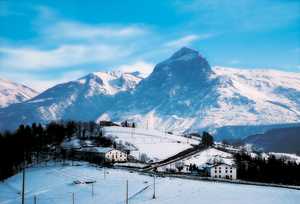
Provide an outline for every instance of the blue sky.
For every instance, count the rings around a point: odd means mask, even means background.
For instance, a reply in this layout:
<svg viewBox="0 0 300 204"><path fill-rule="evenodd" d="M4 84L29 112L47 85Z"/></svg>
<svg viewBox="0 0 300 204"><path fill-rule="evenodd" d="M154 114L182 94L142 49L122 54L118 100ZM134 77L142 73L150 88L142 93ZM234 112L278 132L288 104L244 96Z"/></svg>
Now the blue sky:
<svg viewBox="0 0 300 204"><path fill-rule="evenodd" d="M119 70L132 71L138 69L149 73L157 62L162 61L182 46L188 46L198 50L206 57L212 66L216 65L251 69L260 68L271 68L287 71L300 72L300 0L241 0L237 1L227 0L137 0L120 1L114 0L107 1L43 0L0 0L0 77L23 83L37 90L43 90L55 84L78 78L90 72L108 70Z"/></svg>

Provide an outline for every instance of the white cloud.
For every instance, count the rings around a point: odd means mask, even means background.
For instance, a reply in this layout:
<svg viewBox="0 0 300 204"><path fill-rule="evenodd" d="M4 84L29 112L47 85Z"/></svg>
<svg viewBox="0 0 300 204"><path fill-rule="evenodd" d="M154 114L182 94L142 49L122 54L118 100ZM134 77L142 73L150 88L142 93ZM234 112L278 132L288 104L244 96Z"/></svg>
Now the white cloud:
<svg viewBox="0 0 300 204"><path fill-rule="evenodd" d="M185 46L198 39L200 37L197 35L189 35L185 36L181 38L171 41L166 43L165 46L170 47L180 47Z"/></svg>
<svg viewBox="0 0 300 204"><path fill-rule="evenodd" d="M0 67L5 68L15 69L34 70L38 70L48 68L55 68L68 67L78 65L85 63L89 63L104 62L117 59L118 58L128 56L131 52L129 48L125 50L121 47L116 46L92 44L78 44L76 45L63 45L55 49L48 50L44 50L29 48L9 48L5 47L0 48L0 52L2 55L0 63Z"/></svg>
<svg viewBox="0 0 300 204"><path fill-rule="evenodd" d="M121 65L115 68L117 69L115 70L119 70L125 72L133 72L138 71L143 75L141 76L146 77L153 71L154 65L155 64L148 63L144 61L138 61L132 64L127 64Z"/></svg>
<svg viewBox="0 0 300 204"><path fill-rule="evenodd" d="M79 39L86 39L90 40L96 38L123 38L134 37L146 34L148 30L144 27L131 25L127 26L109 25L92 25L69 21L60 21L44 29L44 34L53 38Z"/></svg>
<svg viewBox="0 0 300 204"><path fill-rule="evenodd" d="M205 34L199 35L193 34L187 35L178 39L165 43L165 46L168 47L176 48L190 45L193 42L199 40L204 40L210 38L214 36L214 34L211 34L207 33L209 34Z"/></svg>

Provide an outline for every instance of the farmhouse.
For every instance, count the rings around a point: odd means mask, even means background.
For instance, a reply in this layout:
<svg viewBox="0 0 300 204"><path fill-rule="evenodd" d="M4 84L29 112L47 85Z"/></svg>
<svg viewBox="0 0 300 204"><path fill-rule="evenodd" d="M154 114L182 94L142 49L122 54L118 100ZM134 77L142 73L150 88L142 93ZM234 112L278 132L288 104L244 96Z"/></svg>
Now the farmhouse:
<svg viewBox="0 0 300 204"><path fill-rule="evenodd" d="M91 158L95 158L103 161L110 162L126 162L127 160L127 154L119 150L108 147L92 147L88 148L84 148L80 149L80 152L87 157Z"/></svg>
<svg viewBox="0 0 300 204"><path fill-rule="evenodd" d="M237 177L237 170L235 165L231 165L223 163L218 163L209 167L208 169L211 177L216 178L236 179Z"/></svg>

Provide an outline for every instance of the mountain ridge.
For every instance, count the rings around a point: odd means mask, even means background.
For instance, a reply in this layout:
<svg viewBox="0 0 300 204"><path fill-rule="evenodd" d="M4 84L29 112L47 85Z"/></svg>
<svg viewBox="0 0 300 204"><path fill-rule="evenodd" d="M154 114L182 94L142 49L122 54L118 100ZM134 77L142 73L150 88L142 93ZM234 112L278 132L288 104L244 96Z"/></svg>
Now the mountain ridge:
<svg viewBox="0 0 300 204"><path fill-rule="evenodd" d="M23 102L30 99L38 94L38 92L37 92L31 88L28 87L22 84L19 84L15 82L10 81L6 79L1 79L0 77L0 108L3 108L15 103L18 103Z"/></svg>
<svg viewBox="0 0 300 204"><path fill-rule="evenodd" d="M180 132L208 130L212 132L224 126L261 125L289 123L299 122L300 116L300 74L265 70L243 70L220 67L211 67L205 58L200 55L198 51L187 48L182 48L167 59L156 65L152 73L146 79L141 79L135 74L116 72L103 74L102 78L93 73L74 81L58 85L49 89L28 102L16 105L12 108L0 109L0 119L11 122L14 129L18 123L45 122L62 119L87 120L95 120L108 119L116 121L129 120L135 121L139 126L148 127ZM12 120L21 114L20 120L16 122ZM8 126L0 124L0 130ZM53 100L53 98L61 98L60 102Z"/></svg>

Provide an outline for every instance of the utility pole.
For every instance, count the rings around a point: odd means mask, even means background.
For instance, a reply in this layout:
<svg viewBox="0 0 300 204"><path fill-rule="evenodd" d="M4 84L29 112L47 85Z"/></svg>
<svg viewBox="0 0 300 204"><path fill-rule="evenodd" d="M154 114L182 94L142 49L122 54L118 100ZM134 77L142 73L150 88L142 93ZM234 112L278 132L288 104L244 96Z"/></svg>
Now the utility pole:
<svg viewBox="0 0 300 204"><path fill-rule="evenodd" d="M94 186L92 182L92 197L94 197Z"/></svg>
<svg viewBox="0 0 300 204"><path fill-rule="evenodd" d="M34 204L37 204L37 198L35 194L34 199Z"/></svg>
<svg viewBox="0 0 300 204"><path fill-rule="evenodd" d="M156 191L155 186L155 175L153 175L154 180L153 183L153 199L157 198L156 197L156 194L155 189Z"/></svg>
<svg viewBox="0 0 300 204"><path fill-rule="evenodd" d="M128 180L126 180L126 204L128 204Z"/></svg>
<svg viewBox="0 0 300 204"><path fill-rule="evenodd" d="M22 175L22 204L25 204L25 171L26 165L25 156L25 152L24 155L24 163Z"/></svg>
<svg viewBox="0 0 300 204"><path fill-rule="evenodd" d="M75 195L73 191L72 196L72 204L75 204Z"/></svg>
<svg viewBox="0 0 300 204"><path fill-rule="evenodd" d="M103 167L103 176L105 180L106 176L105 173L106 175L105 168L105 167Z"/></svg>

